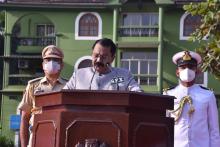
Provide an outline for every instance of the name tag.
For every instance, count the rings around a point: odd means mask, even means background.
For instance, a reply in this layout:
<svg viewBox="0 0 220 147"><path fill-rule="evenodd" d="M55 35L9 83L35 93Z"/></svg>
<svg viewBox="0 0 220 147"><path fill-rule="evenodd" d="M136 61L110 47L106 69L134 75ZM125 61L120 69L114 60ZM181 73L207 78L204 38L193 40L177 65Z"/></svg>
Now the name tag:
<svg viewBox="0 0 220 147"><path fill-rule="evenodd" d="M116 84L121 83L125 81L124 78L125 77L116 77L111 80L111 84Z"/></svg>

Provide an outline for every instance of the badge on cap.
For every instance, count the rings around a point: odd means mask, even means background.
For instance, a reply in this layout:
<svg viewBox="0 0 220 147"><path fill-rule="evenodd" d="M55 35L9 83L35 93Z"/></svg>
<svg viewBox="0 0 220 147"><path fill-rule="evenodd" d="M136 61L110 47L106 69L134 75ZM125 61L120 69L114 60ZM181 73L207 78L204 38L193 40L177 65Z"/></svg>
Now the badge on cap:
<svg viewBox="0 0 220 147"><path fill-rule="evenodd" d="M183 59L184 61L188 61L192 59L191 56L188 51L185 51L184 54Z"/></svg>
<svg viewBox="0 0 220 147"><path fill-rule="evenodd" d="M200 55L198 53L191 51L182 51L177 53L173 56L172 60L173 58L173 63L177 65L177 66L181 66L189 64L192 65L196 66L201 63L202 59Z"/></svg>
<svg viewBox="0 0 220 147"><path fill-rule="evenodd" d="M63 56L64 58L62 50L54 45L48 45L50 46L46 46L43 50L42 53L42 57L43 59L48 58L61 58L62 60Z"/></svg>

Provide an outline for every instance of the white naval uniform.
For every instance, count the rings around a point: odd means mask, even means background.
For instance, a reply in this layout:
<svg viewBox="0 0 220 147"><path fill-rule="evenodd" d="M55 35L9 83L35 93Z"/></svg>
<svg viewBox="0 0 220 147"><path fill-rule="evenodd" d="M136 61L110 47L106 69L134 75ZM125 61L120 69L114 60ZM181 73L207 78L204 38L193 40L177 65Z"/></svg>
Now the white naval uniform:
<svg viewBox="0 0 220 147"><path fill-rule="evenodd" d="M111 71L105 74L99 74L98 72L94 73L94 68L90 67L88 67L86 68L78 69L77 71L73 73L72 77L70 79L66 84L64 87L64 89L79 89L98 90L115 90L126 91L124 90L131 91L142 91L139 85L135 80L134 78L128 70L120 68L115 68L109 67Z"/></svg>
<svg viewBox="0 0 220 147"><path fill-rule="evenodd" d="M176 87L164 93L164 94L174 96L177 98L174 101L174 111L179 105L180 100L185 96L189 95L192 99L193 105L195 109L195 111L190 117L188 113L189 107L188 102L183 108L183 110L181 115L179 119L176 123L174 129L174 147L220 147L219 125L218 120L218 112L216 104L216 99L212 91L202 88L198 85L196 85L196 84L192 86L187 88L180 84Z"/></svg>

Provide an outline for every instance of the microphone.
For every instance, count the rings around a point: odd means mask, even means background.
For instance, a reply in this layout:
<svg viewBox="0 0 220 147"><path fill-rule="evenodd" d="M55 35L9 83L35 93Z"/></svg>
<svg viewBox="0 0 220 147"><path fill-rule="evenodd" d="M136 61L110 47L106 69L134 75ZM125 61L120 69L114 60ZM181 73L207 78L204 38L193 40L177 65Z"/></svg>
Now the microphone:
<svg viewBox="0 0 220 147"><path fill-rule="evenodd" d="M117 79L116 78L117 82L116 80L117 87L117 91L119 91L119 80L117 72L116 71L117 77L116 75Z"/></svg>
<svg viewBox="0 0 220 147"><path fill-rule="evenodd" d="M97 71L97 68L100 67L106 67L111 70L111 68L109 68L110 63L108 63L108 62L104 60L105 61L101 60L100 59L99 57L98 61L95 62L94 67L95 70L92 76L91 80L89 84L89 90L91 90L91 86L95 75Z"/></svg>
<svg viewBox="0 0 220 147"><path fill-rule="evenodd" d="M91 90L91 86L95 75L97 69L97 65L94 66L95 70L92 76L89 87L89 90Z"/></svg>

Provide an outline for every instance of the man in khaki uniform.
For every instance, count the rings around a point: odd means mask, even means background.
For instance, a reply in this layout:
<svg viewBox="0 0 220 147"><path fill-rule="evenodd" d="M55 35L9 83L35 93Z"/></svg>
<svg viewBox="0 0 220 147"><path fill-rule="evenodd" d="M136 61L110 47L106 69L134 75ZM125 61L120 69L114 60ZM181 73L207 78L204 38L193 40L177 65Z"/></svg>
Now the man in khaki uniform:
<svg viewBox="0 0 220 147"><path fill-rule="evenodd" d="M42 54L43 61L42 65L45 75L44 77L34 79L29 81L23 96L23 98L20 104L19 103L19 108L21 111L21 122L20 131L21 147L24 147L31 146L32 138L31 127L32 129L33 123L33 118L34 114L41 113L41 108L36 107L35 104L35 94L37 94L49 92L60 91L63 87L67 81L64 79L60 77L60 73L63 67L63 58L64 56L62 50L57 47L53 45L49 45L43 49ZM30 139L29 136L29 130L30 132ZM29 139L29 144L28 141L28 137Z"/></svg>

